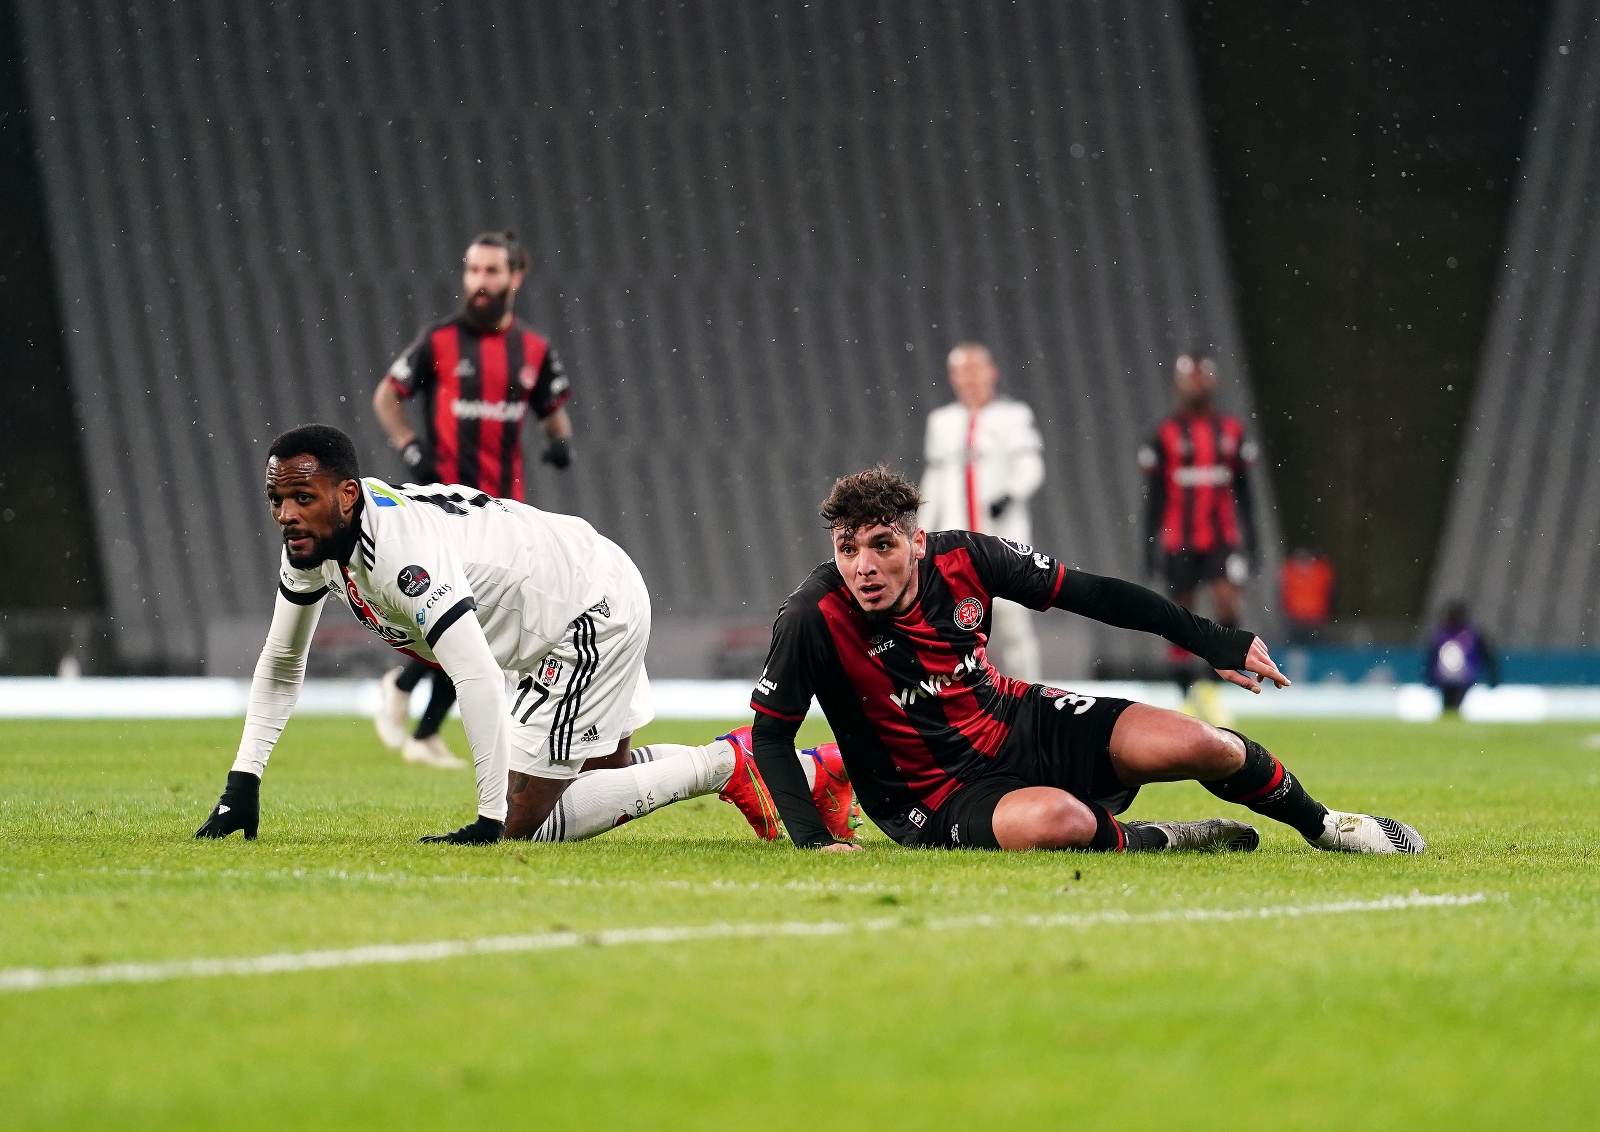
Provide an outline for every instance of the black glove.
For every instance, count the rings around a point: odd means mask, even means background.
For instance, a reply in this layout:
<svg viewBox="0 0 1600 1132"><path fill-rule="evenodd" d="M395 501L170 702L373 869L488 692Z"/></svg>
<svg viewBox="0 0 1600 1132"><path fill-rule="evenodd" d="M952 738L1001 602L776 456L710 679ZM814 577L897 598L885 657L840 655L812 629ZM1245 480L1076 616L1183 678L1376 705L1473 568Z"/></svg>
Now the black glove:
<svg viewBox="0 0 1600 1132"><path fill-rule="evenodd" d="M989 512L991 519L999 519L1012 503L1012 497L1006 495L992 502L989 507Z"/></svg>
<svg viewBox="0 0 1600 1132"><path fill-rule="evenodd" d="M422 484L438 482L438 474L434 463L418 437L414 437L400 449L400 457L408 472L413 477L411 482Z"/></svg>
<svg viewBox="0 0 1600 1132"><path fill-rule="evenodd" d="M254 840L257 836L259 816L259 794L260 778L248 772L231 770L227 776L227 785L216 806L194 836L198 839L222 839L237 830L243 830L245 840Z"/></svg>
<svg viewBox="0 0 1600 1132"><path fill-rule="evenodd" d="M474 822L449 833L425 836L419 839L423 843L439 843L465 845L491 844L502 840L506 823L480 815Z"/></svg>
<svg viewBox="0 0 1600 1132"><path fill-rule="evenodd" d="M559 470L567 468L571 462L570 440L566 437L551 437L547 446L541 457L541 462L552 466Z"/></svg>

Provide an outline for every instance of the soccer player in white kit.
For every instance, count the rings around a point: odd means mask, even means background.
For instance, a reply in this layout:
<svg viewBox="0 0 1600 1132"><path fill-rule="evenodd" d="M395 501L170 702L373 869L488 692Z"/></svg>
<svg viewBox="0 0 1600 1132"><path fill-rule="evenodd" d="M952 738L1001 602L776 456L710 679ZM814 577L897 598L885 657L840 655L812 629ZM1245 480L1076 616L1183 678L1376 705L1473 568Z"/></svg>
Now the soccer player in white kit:
<svg viewBox="0 0 1600 1132"><path fill-rule="evenodd" d="M508 838L579 840L686 797L718 791L735 803L763 836L776 836L776 810L742 745L721 738L701 747L659 744L632 753L630 735L653 716L644 662L652 612L644 582L628 555L580 518L552 514L459 485L392 486L360 475L350 437L330 426L306 425L279 436L271 447L266 474L266 494L285 541L273 622L253 680L243 735L227 788L196 837L256 836L261 773L297 699L310 642L325 598L332 593L371 631L394 648L441 667L455 685L478 779L477 819L458 830L422 840L474 845ZM503 670L518 680L509 705Z"/></svg>
<svg viewBox="0 0 1600 1132"><path fill-rule="evenodd" d="M917 524L926 531L965 530L995 535L1025 546L1032 542L1028 502L1043 482L1042 440L1028 405L996 396L1000 373L985 345L968 341L953 348L947 359L948 376L957 400L928 414L925 438L926 469L920 487L924 503ZM1006 673L1033 684L1041 680L1039 648L1028 610L1012 602L997 599L992 606L993 640L1000 645Z"/></svg>

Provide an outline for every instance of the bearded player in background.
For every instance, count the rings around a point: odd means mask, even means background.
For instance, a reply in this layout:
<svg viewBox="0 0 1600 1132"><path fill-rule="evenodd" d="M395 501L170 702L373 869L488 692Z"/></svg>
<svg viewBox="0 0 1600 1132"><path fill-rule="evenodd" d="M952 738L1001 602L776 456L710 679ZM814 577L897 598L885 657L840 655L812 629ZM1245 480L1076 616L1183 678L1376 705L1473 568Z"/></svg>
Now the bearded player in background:
<svg viewBox="0 0 1600 1132"><path fill-rule="evenodd" d="M524 500L521 427L530 408L549 442L541 461L561 470L569 466L572 424L564 406L571 393L569 380L553 347L543 336L513 315L513 299L525 279L529 258L512 231L481 233L468 247L464 256L463 301L457 313L425 327L378 384L373 397L374 412L406 467L410 482L463 484L497 497ZM408 762L446 768L466 765L451 753L438 732L457 695L444 673L415 658L383 676L381 707L374 721L381 740ZM431 701L409 737L409 696L422 677L432 673ZM424 401L425 440L413 430L401 401L421 394Z"/></svg>

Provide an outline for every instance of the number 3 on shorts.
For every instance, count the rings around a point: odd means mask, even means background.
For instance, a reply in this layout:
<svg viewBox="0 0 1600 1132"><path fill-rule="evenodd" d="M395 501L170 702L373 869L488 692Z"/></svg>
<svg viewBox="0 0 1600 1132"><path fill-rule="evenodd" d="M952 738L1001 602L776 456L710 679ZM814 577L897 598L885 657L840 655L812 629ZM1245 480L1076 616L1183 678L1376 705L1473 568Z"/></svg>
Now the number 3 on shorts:
<svg viewBox="0 0 1600 1132"><path fill-rule="evenodd" d="M1082 714L1096 702L1096 698L1066 692L1054 700L1054 706L1056 710L1061 711L1070 703L1074 708L1073 714Z"/></svg>

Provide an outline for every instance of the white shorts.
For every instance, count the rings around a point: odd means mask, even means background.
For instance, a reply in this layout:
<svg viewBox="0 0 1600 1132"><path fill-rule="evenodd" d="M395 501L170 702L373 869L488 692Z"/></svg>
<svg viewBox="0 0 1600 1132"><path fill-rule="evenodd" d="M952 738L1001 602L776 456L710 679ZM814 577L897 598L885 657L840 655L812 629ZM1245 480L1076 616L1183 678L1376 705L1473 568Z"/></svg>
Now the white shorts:
<svg viewBox="0 0 1600 1132"><path fill-rule="evenodd" d="M642 579L630 564L608 594L572 623L564 637L532 673L517 674L517 685L510 698L512 721L510 770L543 778L562 779L577 777L586 758L611 755L622 740L654 718L653 704L644 662L650 629L650 603Z"/></svg>

